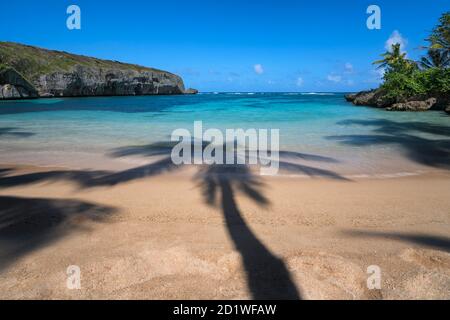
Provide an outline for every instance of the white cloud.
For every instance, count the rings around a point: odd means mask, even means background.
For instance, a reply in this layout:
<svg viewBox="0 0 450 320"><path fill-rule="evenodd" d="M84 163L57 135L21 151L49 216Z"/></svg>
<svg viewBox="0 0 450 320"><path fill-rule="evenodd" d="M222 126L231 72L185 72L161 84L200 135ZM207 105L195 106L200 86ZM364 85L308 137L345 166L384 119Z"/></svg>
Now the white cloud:
<svg viewBox="0 0 450 320"><path fill-rule="evenodd" d="M398 30L395 30L388 39L385 44L385 48L387 51L391 51L392 49L392 45L395 44L400 44L401 51L404 52L408 43L408 40L402 36Z"/></svg>
<svg viewBox="0 0 450 320"><path fill-rule="evenodd" d="M304 81L302 77L298 77L296 83L296 84L298 87L302 87L304 83Z"/></svg>
<svg viewBox="0 0 450 320"><path fill-rule="evenodd" d="M342 78L342 77L338 75L333 75L331 74L327 76L327 80L333 82L337 83L341 82Z"/></svg>
<svg viewBox="0 0 450 320"><path fill-rule="evenodd" d="M346 63L345 63L344 67L345 73L353 73L354 69L352 64L348 62Z"/></svg>
<svg viewBox="0 0 450 320"><path fill-rule="evenodd" d="M379 68L375 70L374 71L374 72L380 79L384 77L386 70L383 68Z"/></svg>
<svg viewBox="0 0 450 320"><path fill-rule="evenodd" d="M254 64L254 69L255 73L259 74L263 74L264 72L263 66L260 64L256 64L255 66Z"/></svg>

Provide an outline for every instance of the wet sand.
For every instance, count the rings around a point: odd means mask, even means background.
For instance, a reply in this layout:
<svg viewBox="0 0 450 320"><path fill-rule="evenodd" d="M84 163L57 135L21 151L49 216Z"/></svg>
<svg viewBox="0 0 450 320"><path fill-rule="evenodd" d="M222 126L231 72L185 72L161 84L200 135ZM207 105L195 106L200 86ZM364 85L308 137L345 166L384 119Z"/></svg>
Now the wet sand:
<svg viewBox="0 0 450 320"><path fill-rule="evenodd" d="M168 167L154 175L146 167L142 172L130 171L122 174L69 172L64 169L50 168L0 166L0 299L247 299L258 298L316 299L450 299L450 174L445 172L429 173L425 175L384 179L340 179L336 177L324 177L313 179L281 177L259 177L245 171L232 176L217 169L172 171ZM66 268L75 264L81 268L81 290L68 290ZM381 290L368 290L367 285L367 268L373 264L381 268Z"/></svg>

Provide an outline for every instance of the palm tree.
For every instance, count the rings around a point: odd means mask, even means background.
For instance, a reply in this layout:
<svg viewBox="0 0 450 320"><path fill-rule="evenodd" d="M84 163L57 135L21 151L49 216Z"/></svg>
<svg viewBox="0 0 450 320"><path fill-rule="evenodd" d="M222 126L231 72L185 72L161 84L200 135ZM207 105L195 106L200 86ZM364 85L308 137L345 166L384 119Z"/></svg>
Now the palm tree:
<svg viewBox="0 0 450 320"><path fill-rule="evenodd" d="M422 57L420 63L419 61L420 66L424 69L437 68L445 68L450 66L450 54L447 52L442 50L436 49L429 49L428 52L428 56L424 57Z"/></svg>
<svg viewBox="0 0 450 320"><path fill-rule="evenodd" d="M450 12L448 12L443 14L439 21L439 25L434 29L429 39L427 39L430 43L430 49L434 49L445 52L448 55L450 55Z"/></svg>

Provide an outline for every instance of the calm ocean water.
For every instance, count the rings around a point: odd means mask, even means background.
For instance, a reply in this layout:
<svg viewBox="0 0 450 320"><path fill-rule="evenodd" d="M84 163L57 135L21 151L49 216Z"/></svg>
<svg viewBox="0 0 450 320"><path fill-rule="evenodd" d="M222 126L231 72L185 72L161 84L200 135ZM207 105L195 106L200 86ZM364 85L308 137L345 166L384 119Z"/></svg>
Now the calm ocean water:
<svg viewBox="0 0 450 320"><path fill-rule="evenodd" d="M299 157L291 161L302 161L309 166L333 170L344 174L361 175L405 174L436 169L448 169L450 146L450 117L441 112L409 113L393 113L372 108L356 107L346 102L342 94L257 93L200 94L193 96L160 96L47 99L23 101L0 101L0 163L9 163L65 166L75 168L109 169L131 167L148 160L135 157L117 159L107 155L114 149L119 147L141 145L168 140L172 131L177 128L193 129L193 121L202 120L204 128L273 128L280 129L281 149L332 158L334 161L316 161L316 157Z"/></svg>

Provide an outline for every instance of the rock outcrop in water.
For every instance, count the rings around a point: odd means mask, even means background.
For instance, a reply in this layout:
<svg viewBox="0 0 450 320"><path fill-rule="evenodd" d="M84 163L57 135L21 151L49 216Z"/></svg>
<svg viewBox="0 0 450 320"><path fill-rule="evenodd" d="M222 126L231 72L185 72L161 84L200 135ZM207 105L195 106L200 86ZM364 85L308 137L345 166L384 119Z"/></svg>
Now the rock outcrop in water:
<svg viewBox="0 0 450 320"><path fill-rule="evenodd" d="M430 99L419 101L416 100L399 103L394 104L386 109L389 111L425 111L429 110L436 104L437 100L436 98L428 98Z"/></svg>
<svg viewBox="0 0 450 320"><path fill-rule="evenodd" d="M376 90L364 91L354 94L349 94L345 96L346 100L358 106L370 106L380 108L385 108L393 104L395 102L386 98L384 92L379 89Z"/></svg>
<svg viewBox="0 0 450 320"><path fill-rule="evenodd" d="M190 89L185 90L185 94L198 94L198 90L192 88L188 88Z"/></svg>
<svg viewBox="0 0 450 320"><path fill-rule="evenodd" d="M8 42L0 42L0 99L36 98L41 97L70 97L93 96L156 95L185 94L183 80L177 75L164 71L131 64L99 59L50 50ZM187 93L196 93L192 91Z"/></svg>

